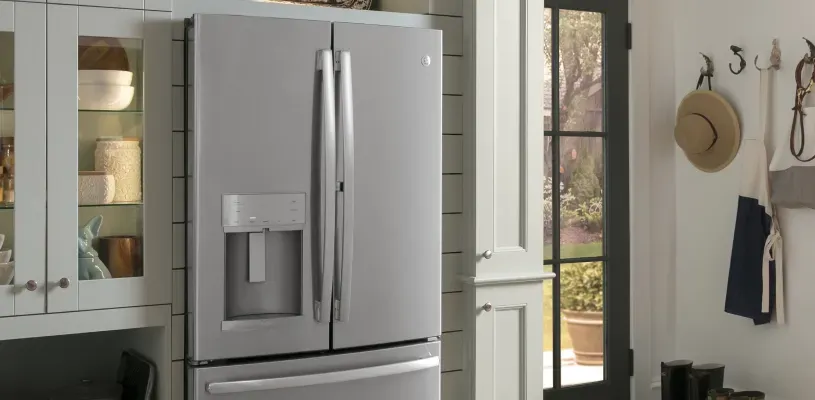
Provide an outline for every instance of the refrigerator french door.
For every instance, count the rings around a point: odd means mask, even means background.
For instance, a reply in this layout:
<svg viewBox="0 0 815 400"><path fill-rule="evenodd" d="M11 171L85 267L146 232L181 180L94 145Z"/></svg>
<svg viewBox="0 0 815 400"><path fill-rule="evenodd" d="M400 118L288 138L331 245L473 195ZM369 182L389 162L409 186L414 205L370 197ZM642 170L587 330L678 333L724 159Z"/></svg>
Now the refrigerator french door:
<svg viewBox="0 0 815 400"><path fill-rule="evenodd" d="M251 394L276 389L275 397L259 394L254 398L318 398L301 387L313 386L344 399L360 398L359 393L402 399L430 399L438 397L438 342L432 339L441 335L441 31L319 21L216 15L196 15L193 22L194 122L191 128L192 183L188 197L191 223L188 239L191 268L188 291L190 298L188 357L193 368L194 391L210 395L231 388L253 388ZM405 397L394 397L393 392L417 379L429 385L433 397L417 389L405 390ZM300 353L295 360L246 363L234 359L295 354ZM209 385L217 379L241 384Z"/></svg>

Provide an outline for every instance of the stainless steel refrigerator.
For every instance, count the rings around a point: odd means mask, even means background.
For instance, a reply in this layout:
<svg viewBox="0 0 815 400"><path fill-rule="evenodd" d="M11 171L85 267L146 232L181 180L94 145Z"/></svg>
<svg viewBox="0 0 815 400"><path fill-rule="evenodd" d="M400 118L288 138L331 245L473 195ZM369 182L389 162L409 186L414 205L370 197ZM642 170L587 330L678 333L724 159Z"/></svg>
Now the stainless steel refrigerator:
<svg viewBox="0 0 815 400"><path fill-rule="evenodd" d="M189 155L192 161L188 205L189 218L188 243L188 394L191 399L286 400L430 400L439 399L441 312L441 32L436 30L331 22L219 15L196 15L193 20L193 118Z"/></svg>

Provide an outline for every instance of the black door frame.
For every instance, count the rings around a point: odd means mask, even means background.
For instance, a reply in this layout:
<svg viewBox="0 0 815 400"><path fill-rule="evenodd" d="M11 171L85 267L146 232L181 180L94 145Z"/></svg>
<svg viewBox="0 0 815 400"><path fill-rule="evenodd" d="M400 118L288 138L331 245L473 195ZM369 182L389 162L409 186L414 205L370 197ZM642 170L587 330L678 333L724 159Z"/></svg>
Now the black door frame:
<svg viewBox="0 0 815 400"><path fill-rule="evenodd" d="M604 381L561 388L560 343L560 284L558 276L553 280L553 315L557 316L553 325L553 388L545 390L547 400L573 400L577 399L614 400L630 398L631 383L630 322L630 240L629 213L629 91L628 0L546 0L545 7L551 10L552 56L552 131L545 131L545 136L552 137L552 160L545 160L552 165L553 240L552 259L544 261L559 276L560 264L587 261L601 261L605 262L604 311L605 343ZM604 235L603 256L583 259L560 259L560 213L559 185L560 179L557 166L560 162L560 136L604 137ZM573 10L603 13L603 74L604 102L603 106L604 132L561 132L559 117L559 68L553 68L559 65L559 10Z"/></svg>

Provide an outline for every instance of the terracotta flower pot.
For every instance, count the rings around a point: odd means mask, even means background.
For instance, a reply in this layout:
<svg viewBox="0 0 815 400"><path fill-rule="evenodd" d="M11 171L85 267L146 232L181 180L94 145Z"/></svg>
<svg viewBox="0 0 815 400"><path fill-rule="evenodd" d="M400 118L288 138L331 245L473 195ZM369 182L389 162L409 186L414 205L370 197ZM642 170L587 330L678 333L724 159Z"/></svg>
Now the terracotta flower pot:
<svg viewBox="0 0 815 400"><path fill-rule="evenodd" d="M603 312L580 312L563 310L568 329L574 348L575 360L578 365L603 365L604 360L603 353L603 342L604 337L603 324Z"/></svg>

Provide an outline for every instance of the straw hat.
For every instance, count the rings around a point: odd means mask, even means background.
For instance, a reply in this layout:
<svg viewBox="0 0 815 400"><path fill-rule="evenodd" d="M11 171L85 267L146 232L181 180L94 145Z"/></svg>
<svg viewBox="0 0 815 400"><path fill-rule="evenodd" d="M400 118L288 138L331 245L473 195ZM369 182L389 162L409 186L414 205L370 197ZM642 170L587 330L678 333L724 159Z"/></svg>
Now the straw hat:
<svg viewBox="0 0 815 400"><path fill-rule="evenodd" d="M690 93L683 99L678 108L676 125L674 133L677 144L684 152L689 161L699 169L705 172L716 172L726 167L735 157L738 151L741 137L738 116L730 104L718 93L708 90L697 90Z"/></svg>

